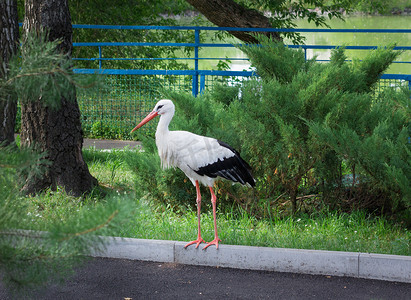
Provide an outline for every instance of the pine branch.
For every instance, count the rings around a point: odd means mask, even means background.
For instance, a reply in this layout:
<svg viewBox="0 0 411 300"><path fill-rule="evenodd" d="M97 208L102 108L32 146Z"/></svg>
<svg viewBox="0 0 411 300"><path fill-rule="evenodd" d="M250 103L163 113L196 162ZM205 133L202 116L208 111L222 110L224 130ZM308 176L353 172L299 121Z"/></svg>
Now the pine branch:
<svg viewBox="0 0 411 300"><path fill-rule="evenodd" d="M28 230L23 230L15 229L17 230L1 231L0 230L0 235L9 236L25 237L30 238L44 238L45 232L39 231L41 232Z"/></svg>
<svg viewBox="0 0 411 300"><path fill-rule="evenodd" d="M44 71L40 71L36 72L19 74L11 78L4 83L7 85L12 85L13 82L19 79L26 77L40 76L47 75L54 75L57 73L63 73L60 68L54 68L52 69L44 69Z"/></svg>
<svg viewBox="0 0 411 300"><path fill-rule="evenodd" d="M109 217L105 222L93 228L90 228L81 232L76 232L78 233L71 234L64 238L60 239L60 241L65 241L70 239L76 237L87 234L93 232L94 232L104 227L110 223L119 212L118 210L115 210Z"/></svg>

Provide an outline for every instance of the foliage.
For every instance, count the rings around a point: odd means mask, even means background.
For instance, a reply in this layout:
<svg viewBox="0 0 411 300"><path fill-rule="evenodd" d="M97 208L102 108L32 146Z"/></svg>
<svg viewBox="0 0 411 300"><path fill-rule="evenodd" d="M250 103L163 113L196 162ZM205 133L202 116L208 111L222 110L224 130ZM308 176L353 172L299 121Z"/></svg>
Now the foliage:
<svg viewBox="0 0 411 300"><path fill-rule="evenodd" d="M393 9L398 9L399 7L404 8L407 6L406 0L387 1L383 0L376 0L372 1L364 0L358 0L354 2L356 2L355 9L362 12L371 14L374 13L386 14L390 13Z"/></svg>
<svg viewBox="0 0 411 300"><path fill-rule="evenodd" d="M92 126L90 131L87 135L91 138L99 138L116 139L117 135L114 129L100 121L96 121Z"/></svg>
<svg viewBox="0 0 411 300"><path fill-rule="evenodd" d="M72 24L120 25L155 25L176 26L178 21L173 16L182 13L190 7L184 0L169 0L139 1L119 0L110 2L99 0L69 0L69 6ZM103 61L104 68L153 69L172 69L185 68L187 64L172 60L155 60L147 61L126 59L138 57L154 58L165 57L181 57L180 51L175 47L103 47L103 58L113 57L126 58L122 61ZM73 42L142 42L146 41L153 42L187 42L191 39L194 43L194 36L191 31L183 32L172 31L120 30L73 29ZM73 52L73 57L82 58L95 58L99 56L98 47L74 47ZM88 68L98 68L97 61L81 60L76 62L77 67ZM18 0L19 19L24 16L24 0ZM186 48L182 51L187 55L192 52L192 48ZM199 19L194 19L193 24L204 22Z"/></svg>
<svg viewBox="0 0 411 300"><path fill-rule="evenodd" d="M53 280L61 280L65 278L74 264L93 252L103 249L107 241L96 234L110 234L126 219L131 206L129 201L115 197L107 198L105 205L97 205L94 210L75 212L63 221L59 219L33 223L32 214L30 210L31 198L23 197L19 192L29 176L42 176L45 168L49 163L44 158L47 154L40 154L31 149L19 148L15 145L4 147L0 146L0 265L3 280L12 290L23 291L27 288L34 288ZM73 85L78 86L86 77L78 79L71 73L71 62L65 55L56 53L55 49L58 42L45 42L45 36L30 35L25 38L20 56L15 55L10 64L10 71L7 78L2 79L0 83L0 93L16 93L23 102L32 99L42 99L45 106L52 108L58 107L61 95L66 95L66 90L73 90Z"/></svg>
<svg viewBox="0 0 411 300"><path fill-rule="evenodd" d="M343 20L345 16L343 12L351 12L357 0L336 0L332 1L322 0L315 1L309 0L278 0L274 1L270 0L238 0L239 3L249 8L256 9L263 13L270 12L269 18L273 28L296 28L297 26L295 22L298 19L306 19L310 22L312 22L318 27L329 27L327 24L327 19L337 18ZM281 33L284 38L288 38L292 40L294 44L302 44L305 38L299 33L285 32L286 33Z"/></svg>
<svg viewBox="0 0 411 300"><path fill-rule="evenodd" d="M292 211L296 212L298 202L313 197L335 203L342 208L347 201L351 203L351 207L363 207L387 212L409 208L410 153L407 138L409 134L409 120L408 93L403 90L387 89L375 96L374 87L380 75L399 54L390 47L374 51L361 61L346 62L343 48L334 50L329 64L320 64L313 60L305 61L303 51L290 49L261 36L261 46L248 46L243 48L262 78L243 82L243 87L222 86L215 92L194 98L190 95L173 92L165 93L176 103L176 115L170 126L175 129L186 130L224 140L237 149L246 160L250 162L257 180L257 187L255 191L219 181L217 188L223 208L227 209L235 201L244 208L251 207L257 215L265 215L267 209L279 208L287 210L287 202L291 203ZM149 191L155 200L175 206L193 202L195 196L189 182L184 184L184 174L178 170L162 171L152 140L143 155L134 157L133 166L142 174L150 170L147 175L138 175L142 189ZM370 203L366 205L361 199L368 199ZM183 196L176 191L188 191Z"/></svg>
<svg viewBox="0 0 411 300"><path fill-rule="evenodd" d="M377 179L381 163L390 165L397 156L388 150L394 148L400 151L404 168L408 169L407 158L409 154L406 136L409 124L409 108L405 105L409 97L401 91L381 92L376 101L371 93L380 75L400 53L393 51L390 47L379 49L370 53L364 60L346 63L343 49L335 49L329 64L319 64L308 61L301 66L300 60L288 58L285 60L294 73L284 72L281 64L273 65L272 76L266 72L261 74L263 80L261 93L255 93L255 87L246 87L242 98L242 103L238 102L239 115L246 115L252 108L257 112L252 121L262 123L264 135L261 139L250 139L245 137L256 136L256 132L248 126L239 132L247 134L242 138L253 149L261 148L261 154L255 155L259 162L268 157L269 164L264 164L262 170L265 178L275 178L289 195L295 211L296 194L303 192L301 185L304 177L315 175L309 186L325 180L329 184L342 186L341 181L335 180L339 177L339 169L343 161L352 167L360 160L368 163L368 167L356 172ZM270 51L277 46L262 37L263 47L248 47L243 49L249 56L258 71L267 67L263 59L269 51L273 56L281 52ZM340 129L339 134L333 131L323 138L319 138L319 132L328 126L334 126ZM406 190L398 191L398 184L393 184L408 207ZM335 170L326 177L316 177L320 174L325 175L324 170ZM387 204L386 211L395 207L395 201ZM385 155L374 156L375 151L382 151ZM375 135L379 132L384 134L377 141ZM357 152L355 141L363 151ZM387 180L387 176L381 176L378 181ZM403 176L410 178L411 174L407 171ZM356 153L355 158L346 153ZM259 146L262 140L266 141L263 146ZM355 178L355 168L351 170ZM314 124L318 125L314 132ZM343 131L349 127L351 131ZM381 188L382 181L377 185ZM334 145L330 147L331 139ZM354 139L353 135L361 138ZM390 199L397 197L393 194Z"/></svg>
<svg viewBox="0 0 411 300"><path fill-rule="evenodd" d="M30 210L31 199L20 196L18 192L23 183L24 174L32 173L41 174L40 164L44 164L43 155L34 152L30 149L19 149L14 146L9 146L0 149L0 209L0 267L4 276L3 280L10 288L21 292L28 288L39 288L43 284L54 280L61 281L70 273L72 267L91 252L102 250L107 241L98 235L112 233L123 222L131 208L129 200L114 197L90 210L83 210L73 213L63 221L59 219L33 222L33 216Z"/></svg>
<svg viewBox="0 0 411 300"><path fill-rule="evenodd" d="M123 149L114 149L98 150L92 147L83 151L83 157L87 164L91 173L98 179L99 183L107 188L116 190L119 194L125 193L129 193L132 191L134 178L133 174L126 162L126 158L131 151L135 155L136 153L134 149L130 149L126 147Z"/></svg>
<svg viewBox="0 0 411 300"><path fill-rule="evenodd" d="M338 153L339 157L349 162L352 169L357 168L356 172L366 176L360 181L365 181L367 188L375 187L389 194L390 200L386 205L385 209L395 209L398 205L409 208L411 204L411 191L409 183L411 176L411 145L407 141L410 134L410 123L409 92L404 90L398 91L388 89L378 95L375 101L367 98L357 99L357 103L341 98L341 104L331 111L324 122L310 122L309 126L311 131L321 143L325 144ZM361 109L354 109L361 105Z"/></svg>
<svg viewBox="0 0 411 300"><path fill-rule="evenodd" d="M141 25L174 26L179 25L177 20L171 16L182 13L188 7L184 0L152 1L132 1L124 0L112 2L102 1L76 1L69 2L73 24L124 25ZM189 57L194 50L190 47L181 48L168 46L160 47L132 47L102 47L102 54L104 58L127 58L122 61L103 61L103 67L108 69L112 68L135 69L184 69L189 68L185 62L171 59L185 55ZM109 30L87 29L73 29L73 42L153 42L170 42L181 43L194 42L194 35L192 31L159 30ZM98 47L75 47L73 56L81 58L88 57L99 57ZM91 68L97 68L96 62L84 61L76 61L78 67ZM165 60L126 60L130 58L168 58ZM194 24L201 20L193 20Z"/></svg>
<svg viewBox="0 0 411 300"><path fill-rule="evenodd" d="M33 99L40 99L45 107L55 108L59 107L62 94L69 100L74 99L75 87L97 87L98 82L95 76L74 75L73 70L72 62L66 54L56 51L59 40L49 42L47 38L47 33L41 33L38 35L34 33L30 33L22 39L22 45L19 52L13 56L9 63L9 71L6 78L0 78L0 95L8 93L14 93L18 96L14 98L24 103Z"/></svg>
<svg viewBox="0 0 411 300"><path fill-rule="evenodd" d="M184 24L184 13L192 8L186 1L180 0L133 1L123 0L112 2L97 0L84 1L74 0L69 2L72 24L123 25L156 25L175 26ZM357 0L336 0L331 3L324 0L319 1L303 0L294 1L286 0L277 1L259 0L237 0L239 4L252 9L257 9L262 13L271 12L270 20L274 28L296 28L295 19L305 18L319 26L326 26L327 18L344 18L344 12L350 11ZM175 47L107 47L102 48L102 58L123 58L121 61L104 60L102 63L104 68L149 69L182 69L188 67L187 63L172 59L183 56L190 57L193 52L193 47L185 47L182 51ZM146 41L153 42L194 42L194 35L192 31L185 31L161 30L157 31L139 30L123 30L73 29L73 42L142 42ZM95 47L74 47L73 57L82 58L99 58L99 49ZM98 60L83 59L76 62L78 67L87 68L98 68ZM295 43L301 43L305 40L301 34L289 32L281 33L284 37L289 38ZM190 25L212 25L200 17L190 18ZM20 18L24 15L23 0L18 0ZM221 33L216 33L215 37L218 41L222 39ZM150 60L150 58L167 58L167 60ZM136 60L132 58L147 58L144 60Z"/></svg>

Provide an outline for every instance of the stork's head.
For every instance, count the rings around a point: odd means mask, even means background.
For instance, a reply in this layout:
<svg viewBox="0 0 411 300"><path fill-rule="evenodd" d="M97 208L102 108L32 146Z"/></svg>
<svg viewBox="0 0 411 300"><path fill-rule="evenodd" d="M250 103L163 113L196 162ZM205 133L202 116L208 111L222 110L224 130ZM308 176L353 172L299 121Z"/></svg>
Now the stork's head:
<svg viewBox="0 0 411 300"><path fill-rule="evenodd" d="M148 114L131 132L131 133L138 129L158 115L164 115L169 114L174 115L175 107L172 101L168 99L163 99L159 101L158 101L153 110L153 111Z"/></svg>
<svg viewBox="0 0 411 300"><path fill-rule="evenodd" d="M159 101L158 101L153 110L153 112L157 112L158 115L162 115L168 113L174 113L175 109L175 107L172 101L168 99L163 99Z"/></svg>

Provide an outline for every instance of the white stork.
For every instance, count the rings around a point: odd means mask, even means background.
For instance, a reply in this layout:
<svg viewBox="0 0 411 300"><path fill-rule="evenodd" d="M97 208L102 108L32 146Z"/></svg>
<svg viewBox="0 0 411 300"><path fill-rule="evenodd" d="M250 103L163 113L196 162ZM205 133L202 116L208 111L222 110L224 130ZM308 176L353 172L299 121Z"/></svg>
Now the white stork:
<svg viewBox="0 0 411 300"><path fill-rule="evenodd" d="M196 244L196 249L204 241L201 236L200 223L201 197L199 183L209 187L211 195L211 199L213 211L215 238L202 249L205 249L211 245L216 245L217 250L220 239L217 232L216 217L216 198L213 188L213 184L217 177L221 177L244 185L255 186L255 181L252 175L250 166L240 156L238 152L225 143L213 138L198 135L185 131L169 131L169 124L173 117L175 110L175 106L171 100L163 99L156 104L152 112L147 115L131 132L133 132L160 114L160 118L155 135L156 139L156 143L163 168L176 167L180 168L196 187L197 196L198 230L198 235L197 239L188 243L185 248L192 244Z"/></svg>

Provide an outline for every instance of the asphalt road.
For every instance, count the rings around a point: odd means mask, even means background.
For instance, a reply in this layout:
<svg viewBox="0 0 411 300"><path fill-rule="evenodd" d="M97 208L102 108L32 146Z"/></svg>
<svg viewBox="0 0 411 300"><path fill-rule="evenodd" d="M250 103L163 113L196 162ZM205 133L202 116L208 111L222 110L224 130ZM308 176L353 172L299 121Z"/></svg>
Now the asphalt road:
<svg viewBox="0 0 411 300"><path fill-rule="evenodd" d="M411 284L343 277L319 276L259 271L242 270L222 268L180 265L176 264L102 258L95 258L77 270L76 275L63 285L53 285L41 292L31 293L33 299L127 299L186 299L190 298L203 299L372 299L407 300L411 299ZM13 299L5 291L0 284L0 299Z"/></svg>

